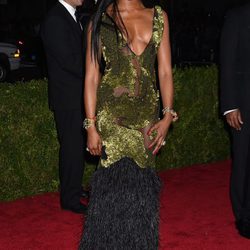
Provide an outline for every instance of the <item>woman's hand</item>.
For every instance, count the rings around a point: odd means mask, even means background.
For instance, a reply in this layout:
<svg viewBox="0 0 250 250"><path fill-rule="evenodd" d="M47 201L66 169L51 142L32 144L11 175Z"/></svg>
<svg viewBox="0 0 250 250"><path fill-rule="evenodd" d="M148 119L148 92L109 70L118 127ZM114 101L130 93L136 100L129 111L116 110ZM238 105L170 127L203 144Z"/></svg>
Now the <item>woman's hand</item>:
<svg viewBox="0 0 250 250"><path fill-rule="evenodd" d="M89 151L91 155L100 156L101 154L102 145L102 141L100 136L95 127L96 126L92 126L87 129L87 145L88 151Z"/></svg>
<svg viewBox="0 0 250 250"><path fill-rule="evenodd" d="M173 120L173 118L171 114L167 113L162 120L161 120L155 124L151 127L147 134L150 136L154 131L156 132L156 136L153 140L151 144L149 145L149 149L152 149L154 146L153 154L156 155L160 149L165 143L165 138L167 134L169 128Z"/></svg>

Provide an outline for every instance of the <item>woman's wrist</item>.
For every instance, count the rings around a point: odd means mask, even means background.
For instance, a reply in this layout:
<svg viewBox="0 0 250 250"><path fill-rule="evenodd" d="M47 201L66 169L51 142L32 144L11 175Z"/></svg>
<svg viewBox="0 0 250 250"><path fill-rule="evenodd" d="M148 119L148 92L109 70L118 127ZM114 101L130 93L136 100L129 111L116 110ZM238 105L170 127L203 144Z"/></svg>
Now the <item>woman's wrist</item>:
<svg viewBox="0 0 250 250"><path fill-rule="evenodd" d="M173 121L173 117L170 113L166 113L163 117L162 120L167 121L173 122L171 121Z"/></svg>
<svg viewBox="0 0 250 250"><path fill-rule="evenodd" d="M95 127L96 119L96 117L88 118L86 117L83 122L83 127L84 129L89 130L91 128Z"/></svg>
<svg viewBox="0 0 250 250"><path fill-rule="evenodd" d="M162 110L163 116L164 118L162 119L170 120L168 119L172 118L172 122L174 122L178 120L178 115L177 113L173 108L169 107L164 107Z"/></svg>
<svg viewBox="0 0 250 250"><path fill-rule="evenodd" d="M97 133L97 130L95 126L92 126L87 129L86 130L87 134Z"/></svg>

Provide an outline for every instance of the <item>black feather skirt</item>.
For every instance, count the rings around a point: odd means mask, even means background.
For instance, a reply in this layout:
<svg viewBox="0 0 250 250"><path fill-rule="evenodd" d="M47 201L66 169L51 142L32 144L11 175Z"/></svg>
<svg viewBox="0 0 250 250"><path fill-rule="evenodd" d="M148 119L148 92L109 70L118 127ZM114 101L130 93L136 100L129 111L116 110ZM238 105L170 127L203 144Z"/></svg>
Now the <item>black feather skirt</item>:
<svg viewBox="0 0 250 250"><path fill-rule="evenodd" d="M88 214L85 223L82 237L79 246L79 250L132 250L158 250L159 199L160 185L160 181L154 170L150 168L142 169L130 158L123 158L108 168L100 168L94 173L91 184L92 190L88 210Z"/></svg>

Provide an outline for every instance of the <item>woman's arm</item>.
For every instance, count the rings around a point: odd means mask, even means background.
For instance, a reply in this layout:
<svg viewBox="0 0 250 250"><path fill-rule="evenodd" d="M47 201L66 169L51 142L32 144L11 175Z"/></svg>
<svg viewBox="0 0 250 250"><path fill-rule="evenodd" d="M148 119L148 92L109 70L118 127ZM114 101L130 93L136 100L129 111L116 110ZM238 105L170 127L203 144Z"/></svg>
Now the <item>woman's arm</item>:
<svg viewBox="0 0 250 250"><path fill-rule="evenodd" d="M100 81L100 77L99 64L92 54L91 49L91 34L92 32L91 23L88 28L87 34L87 38L86 61L86 68L84 88L84 102L85 108L86 118L91 119L95 119L96 113L97 90ZM87 129L87 146L89 150L92 155L100 155L101 153L101 148L102 146L101 139L94 125L93 125L88 128Z"/></svg>
<svg viewBox="0 0 250 250"><path fill-rule="evenodd" d="M167 14L163 11L164 21L164 27L163 34L160 46L158 50L157 56L158 64L158 71L160 87L160 91L162 99L163 106L164 108L168 107L169 109L173 109L173 99L174 91L172 71L171 58L171 54L169 34L169 24ZM149 148L153 148L153 154L157 154L162 145L164 145L164 141L171 123L173 120L173 116L170 112L166 112L162 120L156 123L149 131L149 135L155 130L157 131L157 135L153 142L149 146Z"/></svg>
<svg viewBox="0 0 250 250"><path fill-rule="evenodd" d="M163 13L164 19L164 29L161 43L158 52L157 56L158 62L158 73L159 77L160 89L162 99L163 107L168 107L173 108L173 99L174 93L173 78L172 74L171 53L170 45L169 32L169 24L167 15L164 11ZM167 113L164 117L164 119L168 119L170 117L171 119L171 114Z"/></svg>

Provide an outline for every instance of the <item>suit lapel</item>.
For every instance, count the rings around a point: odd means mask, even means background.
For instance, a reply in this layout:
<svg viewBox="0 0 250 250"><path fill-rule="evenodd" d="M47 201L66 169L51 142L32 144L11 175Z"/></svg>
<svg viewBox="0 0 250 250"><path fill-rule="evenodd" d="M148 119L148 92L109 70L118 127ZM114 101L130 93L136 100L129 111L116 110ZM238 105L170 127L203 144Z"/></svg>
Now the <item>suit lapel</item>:
<svg viewBox="0 0 250 250"><path fill-rule="evenodd" d="M79 38L79 34L81 37L82 32L81 27L80 29L79 23L76 22L66 8L59 2L57 3L62 13L65 17L74 31Z"/></svg>

